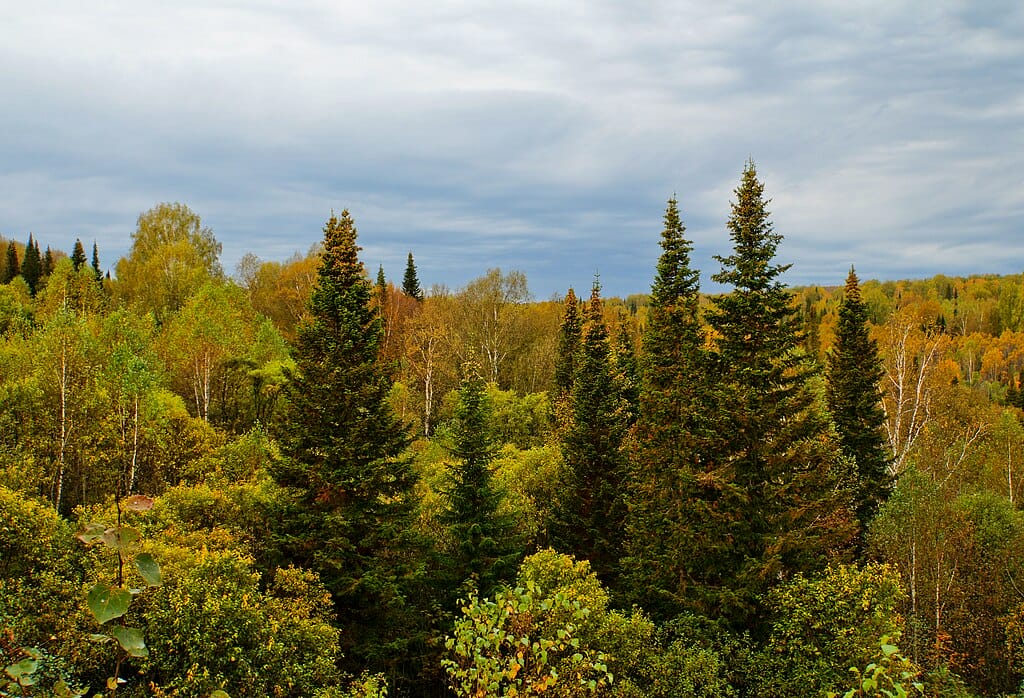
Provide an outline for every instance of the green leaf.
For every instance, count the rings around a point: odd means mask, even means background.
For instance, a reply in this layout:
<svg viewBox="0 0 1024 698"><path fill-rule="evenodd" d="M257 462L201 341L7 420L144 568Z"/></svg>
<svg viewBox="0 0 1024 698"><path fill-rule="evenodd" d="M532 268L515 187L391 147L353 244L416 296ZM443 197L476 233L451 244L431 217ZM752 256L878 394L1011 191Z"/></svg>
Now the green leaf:
<svg viewBox="0 0 1024 698"><path fill-rule="evenodd" d="M209 698L230 698L229 694L222 690L219 689L212 692L209 696Z"/></svg>
<svg viewBox="0 0 1024 698"><path fill-rule="evenodd" d="M22 682L24 678L28 678L35 672L38 666L37 660L33 659L25 659L6 667L6 673L13 679L17 681L22 685L29 685Z"/></svg>
<svg viewBox="0 0 1024 698"><path fill-rule="evenodd" d="M145 643L142 631L136 628L121 626L112 626L109 633L117 640L125 651L132 657L147 657L149 653Z"/></svg>
<svg viewBox="0 0 1024 698"><path fill-rule="evenodd" d="M161 572L158 562L148 553L141 553L134 558L134 566L149 586L153 587L161 585Z"/></svg>
<svg viewBox="0 0 1024 698"><path fill-rule="evenodd" d="M99 582L88 591L87 600L89 608L98 622L102 624L124 615L128 610L132 597L128 591L117 587L111 587L104 582Z"/></svg>
<svg viewBox="0 0 1024 698"><path fill-rule="evenodd" d="M76 537L87 545L91 545L102 539L106 528L104 525L96 523L89 523L85 527Z"/></svg>

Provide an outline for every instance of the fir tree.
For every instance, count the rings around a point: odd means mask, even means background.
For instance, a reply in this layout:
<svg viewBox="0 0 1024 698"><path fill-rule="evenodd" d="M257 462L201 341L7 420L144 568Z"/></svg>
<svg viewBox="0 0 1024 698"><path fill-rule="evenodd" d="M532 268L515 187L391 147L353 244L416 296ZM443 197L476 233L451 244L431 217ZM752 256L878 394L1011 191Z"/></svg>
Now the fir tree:
<svg viewBox="0 0 1024 698"><path fill-rule="evenodd" d="M349 662L379 670L399 660L396 651L409 638L413 615L403 600L403 578L408 572L407 536L413 515L415 478L408 460L402 454L410 440L386 401L393 382L377 359L383 326L371 304L372 289L359 259L355 225L347 210L326 222L319 270L310 301L308 321L299 327L295 358L297 369L287 391L289 400L279 433L286 462L275 473L277 480L295 491L297 507L283 523L289 561L315 570L332 594Z"/></svg>
<svg viewBox="0 0 1024 698"><path fill-rule="evenodd" d="M696 477L701 453L705 450L707 374L699 312L699 272L691 266L692 243L687 240L675 197L668 200L660 243L662 250L651 291L649 311L639 362L641 387L629 487L629 516L627 522L627 572L632 599L661 620L670 618L693 606L689 581L698 575L693 555L695 527L713 513L696 505ZM707 489L716 491L712 480Z"/></svg>
<svg viewBox="0 0 1024 698"><path fill-rule="evenodd" d="M102 285L103 279L103 273L101 270L100 261L98 251L98 246L96 242L94 242L92 250L92 264L91 264L97 284Z"/></svg>
<svg viewBox="0 0 1024 698"><path fill-rule="evenodd" d="M552 542L558 550L590 561L593 570L608 585L614 581L622 551L624 511L623 485L625 478L625 458L622 446L626 430L623 406L611 362L610 342L604 319L599 283L595 281L587 310L587 320L571 392L571 420L562 438L564 473L559 489L551 531Z"/></svg>
<svg viewBox="0 0 1024 698"><path fill-rule="evenodd" d="M636 421L639 409L640 385L640 378L634 343L626 322L624 320L619 328L615 346L615 363L618 370L618 375L620 386L619 390L623 400L627 427L632 427Z"/></svg>
<svg viewBox="0 0 1024 698"><path fill-rule="evenodd" d="M84 264L85 266L87 260L83 245L80 239L76 239L70 258L73 264L74 270L77 272Z"/></svg>
<svg viewBox="0 0 1024 698"><path fill-rule="evenodd" d="M38 243L34 241L31 233L27 244L21 266L21 275L27 283L31 295L35 295L38 289L42 271L42 263Z"/></svg>
<svg viewBox="0 0 1024 698"><path fill-rule="evenodd" d="M827 358L826 384L828 404L839 434L844 453L856 463L855 505L860 524L864 527L888 496L891 486L888 451L884 431L885 415L881 401L880 385L884 372L876 343L869 335L866 308L861 298L858 279L852 266L846 281L843 300L840 306L836 338Z"/></svg>
<svg viewBox="0 0 1024 698"><path fill-rule="evenodd" d="M404 276L402 289L404 294L418 301L423 301L424 295L420 285L412 253L409 252Z"/></svg>
<svg viewBox="0 0 1024 698"><path fill-rule="evenodd" d="M519 551L512 535L512 522L498 512L502 496L492 480L491 464L497 452L497 446L489 425L490 410L484 389L484 384L475 367L467 366L456 406L451 451L456 460L449 468L447 482L442 491L445 507L439 518L450 529L455 551L448 557L454 589L467 580L472 580L478 594L487 596L500 581L514 577Z"/></svg>
<svg viewBox="0 0 1024 698"><path fill-rule="evenodd" d="M20 265L16 246L14 241L10 241L7 247L5 260L4 273L2 283L7 284L20 274Z"/></svg>
<svg viewBox="0 0 1024 698"><path fill-rule="evenodd" d="M838 444L832 440L825 406L817 404L809 382L813 375L813 362L798 350L800 340L789 294L778 277L789 267L773 263L782 236L774 231L753 162L746 165L728 224L734 248L732 256L716 257L723 267L712 279L733 287L733 292L716 298L708 320L717 338L714 370L716 385L714 424L721 437L706 454L714 465L708 472L725 474L717 492L701 504L718 515L708 527L698 527L695 539L701 543L694 552L702 570L697 597L702 597L706 612L720 614L739 627L761 630L764 626L759 603L770 584L799 572L811 573L824 565L829 554L849 544L857 530L842 486L848 476Z"/></svg>

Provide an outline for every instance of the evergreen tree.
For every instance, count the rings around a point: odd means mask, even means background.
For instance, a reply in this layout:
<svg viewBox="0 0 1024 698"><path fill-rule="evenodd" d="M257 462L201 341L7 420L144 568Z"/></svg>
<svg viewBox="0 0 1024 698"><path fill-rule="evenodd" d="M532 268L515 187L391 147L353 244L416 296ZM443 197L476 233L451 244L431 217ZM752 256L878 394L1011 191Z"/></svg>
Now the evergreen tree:
<svg viewBox="0 0 1024 698"><path fill-rule="evenodd" d="M497 452L497 446L489 425L490 411L482 380L476 367L467 366L456 405L451 451L456 460L449 469L447 482L441 493L446 503L439 520L448 526L456 550L448 557L454 589L470 578L480 596L488 595L499 582L514 577L519 554L512 532L513 522L498 513L502 496L492 480L491 464Z"/></svg>
<svg viewBox="0 0 1024 698"><path fill-rule="evenodd" d="M881 401L880 385L884 372L876 342L869 337L867 310L861 298L858 277L851 266L840 308L835 342L827 357L826 390L829 408L837 428L844 453L856 463L855 505L860 524L864 527L888 496L891 488L888 448L883 430L886 418Z"/></svg>
<svg viewBox="0 0 1024 698"><path fill-rule="evenodd" d="M103 273L101 270L100 261L98 251L98 246L96 242L94 242L92 252L92 266L97 284L102 285L103 277Z"/></svg>
<svg viewBox="0 0 1024 698"><path fill-rule="evenodd" d="M29 287L30 293L34 296L38 290L40 280L42 272L42 263L38 243L34 241L31 233L27 244L21 266L21 275L24 279Z"/></svg>
<svg viewBox="0 0 1024 698"><path fill-rule="evenodd" d="M55 260L51 248L48 246L42 258L41 271L42 278L48 278L53 273L55 266Z"/></svg>
<svg viewBox="0 0 1024 698"><path fill-rule="evenodd" d="M387 314L387 301L388 291L386 278L382 265L379 265L378 271L376 279L375 295L379 316L384 323Z"/></svg>
<svg viewBox="0 0 1024 698"><path fill-rule="evenodd" d="M623 400L627 427L632 427L636 421L639 409L640 381L639 371L633 339L630 334L625 320L620 326L616 340L615 353L615 363L618 370L618 375L620 386L619 390Z"/></svg>
<svg viewBox="0 0 1024 698"><path fill-rule="evenodd" d="M83 245L80 239L76 239L70 258L73 264L74 270L77 272L84 264L85 266L87 260Z"/></svg>
<svg viewBox="0 0 1024 698"><path fill-rule="evenodd" d="M378 360L383 325L371 304L372 289L359 259L355 225L347 210L326 222L319 270L309 306L309 320L299 328L295 357L297 370L287 390L288 404L278 432L286 462L274 472L278 482L294 489L297 507L282 523L288 560L316 571L333 595L347 659L354 665L381 671L401 660L402 645L411 640L410 625L417 620L405 602L403 584L409 572L408 534L413 515L415 475L403 454L410 439L386 401L393 382Z"/></svg>
<svg viewBox="0 0 1024 698"><path fill-rule="evenodd" d="M555 385L558 392L566 394L571 390L576 360L582 337L582 324L580 313L579 303L573 289L570 287L565 298L562 322L560 327L554 377Z"/></svg>
<svg viewBox="0 0 1024 698"><path fill-rule="evenodd" d="M713 418L717 434L723 435L708 452L720 490L703 499L702 506L719 515L706 527L697 527L695 556L702 570L698 593L710 613L723 615L738 627L762 630L764 623L759 605L768 586L800 572L812 572L824 566L827 556L850 543L856 530L843 486L848 475L838 444L832 439L826 410L817 403L809 382L813 375L813 362L798 349L800 340L789 294L778 277L789 267L772 263L782 236L774 231L753 162L747 163L728 224L734 249L729 257L716 256L723 268L711 278L733 287L733 292L716 298L707 318L717 338L714 365L716 388Z"/></svg>
<svg viewBox="0 0 1024 698"><path fill-rule="evenodd" d="M626 476L623 443L626 430L623 406L611 362L610 342L604 319L599 283L595 281L587 308L587 320L571 392L571 420L562 437L564 469L555 504L551 533L553 545L559 551L589 560L594 571L606 583L612 583L616 576L621 555L625 509L623 486Z"/></svg>
<svg viewBox="0 0 1024 698"><path fill-rule="evenodd" d="M14 241L10 241L7 247L2 282L3 284L7 284L20 274L20 265L16 246Z"/></svg>
<svg viewBox="0 0 1024 698"><path fill-rule="evenodd" d="M402 289L404 294L418 301L423 301L424 295L420 285L412 253L409 251Z"/></svg>
<svg viewBox="0 0 1024 698"><path fill-rule="evenodd" d="M696 505L696 475L705 446L707 374L699 312L699 271L691 267L692 244L686 237L675 197L667 202L660 244L662 249L651 291L648 317L639 362L641 385L638 420L633 430L635 445L632 456L627 527L627 558L625 565L633 600L660 619L668 619L693 606L689 581L700 573L695 566L693 533L700 522L714 514ZM713 480L707 487L714 492Z"/></svg>

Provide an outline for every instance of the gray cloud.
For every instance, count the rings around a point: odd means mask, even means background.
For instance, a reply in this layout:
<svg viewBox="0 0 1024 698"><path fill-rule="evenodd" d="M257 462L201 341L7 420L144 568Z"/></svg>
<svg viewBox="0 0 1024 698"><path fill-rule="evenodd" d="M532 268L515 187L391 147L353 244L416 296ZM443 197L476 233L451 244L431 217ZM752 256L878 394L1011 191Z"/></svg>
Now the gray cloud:
<svg viewBox="0 0 1024 698"><path fill-rule="evenodd" d="M598 271L609 294L645 291L651 280L665 199L676 192L706 277L718 269L710 256L729 252L724 223L743 162L753 156L765 181L792 283L840 283L850 262L867 278L1020 271L1024 184L1024 18L1017 3L751 2L510 2L294 2L79 3L43 0L24 7L0 29L0 89L6 98L0 121L0 232L70 249L75 237L97 241L108 262L127 251L136 216L159 201L183 201L195 209L223 243L227 269L247 252L278 260L314 244L331 209L350 208L357 219L366 263L398 278L412 249L423 281L457 287L493 266L524 270L537 297L586 286Z"/></svg>

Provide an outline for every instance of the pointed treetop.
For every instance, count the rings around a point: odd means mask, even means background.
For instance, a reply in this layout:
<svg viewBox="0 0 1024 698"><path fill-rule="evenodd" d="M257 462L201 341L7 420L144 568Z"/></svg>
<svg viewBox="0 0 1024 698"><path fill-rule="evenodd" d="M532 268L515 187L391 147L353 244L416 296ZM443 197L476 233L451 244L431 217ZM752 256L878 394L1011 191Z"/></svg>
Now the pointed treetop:
<svg viewBox="0 0 1024 698"><path fill-rule="evenodd" d="M664 228L662 232L660 244L663 250L658 262L655 280L652 286L651 304L660 308L669 308L681 304L695 313L697 307L699 287L699 272L690 267L690 255L693 249L692 244L684 235L686 229L681 220L676 199L673 195L668 201L664 218Z"/></svg>
<svg viewBox="0 0 1024 698"><path fill-rule="evenodd" d="M420 285L412 253L409 251L402 289L406 295L419 301L424 300L424 295Z"/></svg>
<svg viewBox="0 0 1024 698"><path fill-rule="evenodd" d="M362 249L356 244L357 230L349 212L346 208L339 217L333 212L323 228L324 236L320 270L321 284L326 279L339 283L353 283L364 278L364 267L357 254Z"/></svg>
<svg viewBox="0 0 1024 698"><path fill-rule="evenodd" d="M851 265L849 273L847 277L844 293L844 299L848 302L852 301L857 303L861 302L861 294L859 284L859 280L857 276L853 265Z"/></svg>
<svg viewBox="0 0 1024 698"><path fill-rule="evenodd" d="M80 239L76 239L71 256L71 260L73 264L73 267L76 272L85 264L87 260L83 245Z"/></svg>
<svg viewBox="0 0 1024 698"><path fill-rule="evenodd" d="M558 352L556 359L554 379L557 387L562 391L568 391L572 386L576 356L581 341L582 331L579 302L573 288L570 287L565 298L563 317L559 333Z"/></svg>
<svg viewBox="0 0 1024 698"><path fill-rule="evenodd" d="M101 269L98 251L98 244L94 241L92 252L92 266L97 282L102 282L103 276Z"/></svg>

